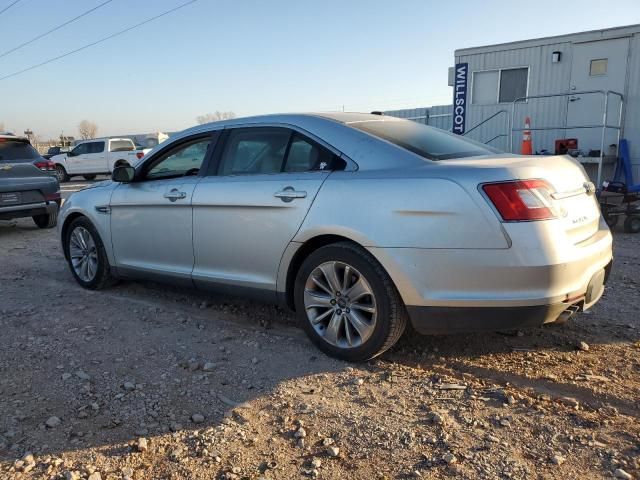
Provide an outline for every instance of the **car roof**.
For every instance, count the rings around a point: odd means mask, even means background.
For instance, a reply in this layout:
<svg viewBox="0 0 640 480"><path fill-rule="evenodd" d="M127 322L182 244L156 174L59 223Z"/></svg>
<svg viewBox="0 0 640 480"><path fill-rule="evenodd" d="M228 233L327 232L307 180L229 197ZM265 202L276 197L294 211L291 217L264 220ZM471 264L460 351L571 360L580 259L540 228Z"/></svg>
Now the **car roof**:
<svg viewBox="0 0 640 480"><path fill-rule="evenodd" d="M13 134L9 133L0 133L0 139L5 139L16 140L24 142L28 142L30 143L28 138L23 136L17 136Z"/></svg>
<svg viewBox="0 0 640 480"><path fill-rule="evenodd" d="M366 121L403 121L402 119L376 114L356 112L307 112L305 113L284 113L242 117L218 121L196 126L185 130L191 132L208 129L215 126L223 127L242 124L261 123L289 123L296 124L301 121L307 120L311 118L320 118L340 123L347 124Z"/></svg>
<svg viewBox="0 0 640 480"><path fill-rule="evenodd" d="M84 140L77 141L76 145L89 142L102 141L133 141L129 138L121 137L101 137L97 138L93 138Z"/></svg>
<svg viewBox="0 0 640 480"><path fill-rule="evenodd" d="M217 121L191 127L182 131L170 138L176 139L214 129L221 129L227 127L244 125L275 124L288 124L301 126L324 121L329 123L347 125L360 122L371 121L385 122L389 121L398 122L407 122L408 120L383 115L366 113L352 112L311 112L307 113L289 113L271 114L255 116L241 117Z"/></svg>

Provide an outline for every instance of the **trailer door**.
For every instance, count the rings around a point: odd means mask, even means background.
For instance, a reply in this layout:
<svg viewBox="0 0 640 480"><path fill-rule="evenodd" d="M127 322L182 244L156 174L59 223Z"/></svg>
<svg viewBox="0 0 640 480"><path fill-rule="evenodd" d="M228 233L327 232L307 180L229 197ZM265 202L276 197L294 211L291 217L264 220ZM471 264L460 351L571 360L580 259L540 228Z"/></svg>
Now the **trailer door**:
<svg viewBox="0 0 640 480"><path fill-rule="evenodd" d="M575 92L595 90L611 90L624 94L625 89L629 43L629 38L618 38L609 40L603 40L573 44L573 55L571 73L570 91ZM598 125L603 123L604 103L604 97L600 94L581 94L577 93L568 97L567 118L567 126L574 126ZM600 150L602 130L597 128L568 129L565 137L579 139L578 146L586 155L589 150ZM607 124L617 126L619 122L620 98L615 95L610 95L609 99ZM606 129L604 154L608 154L608 145L616 143L617 133L615 129Z"/></svg>

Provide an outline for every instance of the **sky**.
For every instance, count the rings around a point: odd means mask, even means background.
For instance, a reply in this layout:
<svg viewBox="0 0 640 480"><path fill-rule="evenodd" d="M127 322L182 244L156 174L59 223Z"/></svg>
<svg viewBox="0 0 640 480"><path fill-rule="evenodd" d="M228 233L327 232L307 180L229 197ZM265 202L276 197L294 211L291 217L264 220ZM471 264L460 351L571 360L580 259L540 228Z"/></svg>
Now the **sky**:
<svg viewBox="0 0 640 480"><path fill-rule="evenodd" d="M188 6L103 43L22 74L0 80L0 125L19 134L29 127L43 140L63 134L78 136L77 125L84 118L97 124L99 136L181 130L195 124L197 116L216 111L233 111L238 116L278 112L343 110L352 111L390 110L451 103L452 90L447 85L447 69L454 64L454 49L640 23L640 0L562 0L510 1L472 0L440 1L422 0L198 0ZM100 4L106 0L21 0L0 14L0 78L86 45L187 2L183 0L113 0L86 16L40 40L7 55L2 53ZM15 1L0 0L0 12Z"/></svg>

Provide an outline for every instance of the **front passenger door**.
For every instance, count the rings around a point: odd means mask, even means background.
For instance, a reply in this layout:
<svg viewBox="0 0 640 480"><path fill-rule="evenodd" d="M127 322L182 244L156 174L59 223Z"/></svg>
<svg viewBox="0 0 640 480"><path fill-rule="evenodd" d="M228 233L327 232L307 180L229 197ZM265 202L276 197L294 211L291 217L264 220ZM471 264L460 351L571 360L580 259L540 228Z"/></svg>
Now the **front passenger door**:
<svg viewBox="0 0 640 480"><path fill-rule="evenodd" d="M193 265L192 222L192 195L197 183L201 180L200 171L207 159L213 143L217 137L217 131L187 139L177 144L171 145L151 157L137 169L135 182L119 185L113 192L110 204L111 210L111 234L116 266L123 274L135 275L144 271L146 277L153 274L190 284Z"/></svg>

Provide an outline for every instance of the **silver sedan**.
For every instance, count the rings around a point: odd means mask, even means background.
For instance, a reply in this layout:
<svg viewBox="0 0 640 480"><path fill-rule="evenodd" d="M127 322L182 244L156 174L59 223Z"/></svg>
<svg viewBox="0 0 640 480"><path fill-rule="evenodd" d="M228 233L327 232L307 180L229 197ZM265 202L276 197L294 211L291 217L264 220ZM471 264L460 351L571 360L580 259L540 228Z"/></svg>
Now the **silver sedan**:
<svg viewBox="0 0 640 480"><path fill-rule="evenodd" d="M425 125L379 115L338 113L263 116L212 123L184 131L149 152L135 167L125 166L115 169L112 179L72 195L62 208L58 229L72 275L84 288L99 289L121 278L150 279L255 297L293 308L312 341L327 354L353 361L369 359L387 350L400 338L408 321L422 334L518 328L565 320L573 313L590 307L601 297L612 260L612 237L600 214L592 185L579 164L568 156L514 156Z"/></svg>

